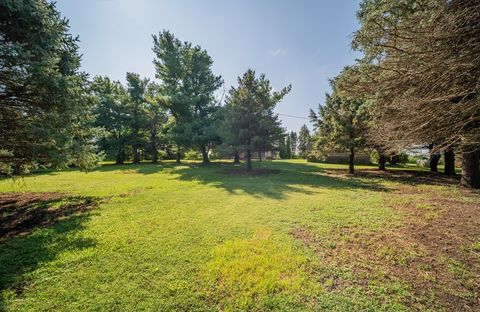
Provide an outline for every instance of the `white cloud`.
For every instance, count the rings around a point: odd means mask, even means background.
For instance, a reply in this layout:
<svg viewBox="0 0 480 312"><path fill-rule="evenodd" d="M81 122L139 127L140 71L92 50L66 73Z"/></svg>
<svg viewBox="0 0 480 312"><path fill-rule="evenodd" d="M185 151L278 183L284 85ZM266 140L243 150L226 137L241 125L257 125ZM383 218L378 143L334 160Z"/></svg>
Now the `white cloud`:
<svg viewBox="0 0 480 312"><path fill-rule="evenodd" d="M281 56L285 56L287 54L287 50L283 49L279 49L281 48L277 49L274 49L269 51L269 55L273 57Z"/></svg>

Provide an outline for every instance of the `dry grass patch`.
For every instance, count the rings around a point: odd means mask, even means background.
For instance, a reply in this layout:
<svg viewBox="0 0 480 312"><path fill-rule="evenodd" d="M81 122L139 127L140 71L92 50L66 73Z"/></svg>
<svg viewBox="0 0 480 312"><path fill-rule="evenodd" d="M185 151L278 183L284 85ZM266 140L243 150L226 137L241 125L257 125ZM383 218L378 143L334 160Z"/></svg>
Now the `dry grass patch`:
<svg viewBox="0 0 480 312"><path fill-rule="evenodd" d="M342 291L350 287L360 287L374 296L380 294L378 287L385 289L386 296L390 299L394 298L413 310L444 309L451 311L480 311L480 254L476 247L480 239L480 194L452 186L455 180L447 178L444 183L435 180L430 182L426 178L422 187L406 184L405 181L418 181L418 172L409 176L407 172L394 173L385 180L392 182L399 182L395 176L400 176L401 183L387 183L388 190L385 196L385 204L403 216L401 222L389 224L382 228L374 230L355 227L344 227L336 228L326 235L316 235L314 229L304 228L297 228L291 234L314 251L325 265L338 268L345 273L326 281L331 291ZM389 174L363 172L357 176L361 179L378 178Z"/></svg>

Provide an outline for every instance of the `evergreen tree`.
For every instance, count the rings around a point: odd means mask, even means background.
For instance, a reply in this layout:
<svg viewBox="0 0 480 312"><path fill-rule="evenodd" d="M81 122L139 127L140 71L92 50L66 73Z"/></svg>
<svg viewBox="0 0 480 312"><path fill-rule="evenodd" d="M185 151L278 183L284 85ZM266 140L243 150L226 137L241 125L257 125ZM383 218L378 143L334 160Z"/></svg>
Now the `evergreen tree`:
<svg viewBox="0 0 480 312"><path fill-rule="evenodd" d="M318 115L312 111L310 113L312 120L315 125L316 131L315 135L316 139L316 144L315 148L325 154L333 150L349 152L349 172L354 174L354 160L356 150L364 146L367 127L367 106L363 101L346 99L338 96L331 96L327 94L326 97L325 105L319 107Z"/></svg>
<svg viewBox="0 0 480 312"><path fill-rule="evenodd" d="M280 159L286 159L286 147L285 140L286 140L285 136L282 135L279 140L278 148L279 152L279 155Z"/></svg>
<svg viewBox="0 0 480 312"><path fill-rule="evenodd" d="M286 136L285 149L285 158L287 159L291 159L292 157L292 144L291 137L289 133L288 132Z"/></svg>
<svg viewBox="0 0 480 312"><path fill-rule="evenodd" d="M60 16L53 3L42 0L27 0L23 1L0 1L0 8L0 124L0 174L21 174L36 166L53 166L60 168L74 163L84 169L94 167L100 158L94 151L93 140L95 133L92 127L93 118L90 112L94 101L88 92L87 75L79 71L81 58L78 52L77 38L72 37L69 33L68 21Z"/></svg>
<svg viewBox="0 0 480 312"><path fill-rule="evenodd" d="M373 99L376 101L374 119L369 136L384 149L393 151L420 145L427 146L434 142L433 154L447 152L448 173L453 173L454 154L452 150L457 147L461 148L462 162L462 185L480 189L480 105L478 87L480 60L477 55L480 50L480 28L478 24L480 17L480 2L475 0L433 1L363 0L357 14L360 24L359 30L355 33L352 44L353 48L363 53L364 57L354 65L346 68L337 82L337 90L345 96Z"/></svg>
<svg viewBox="0 0 480 312"><path fill-rule="evenodd" d="M159 89L157 85L151 83L148 87L146 99L147 103L147 119L148 129L149 145L148 150L150 153L152 162L154 163L158 162L158 152L161 147L161 144L164 138L164 131L168 118L165 109L165 99L163 95L159 93Z"/></svg>
<svg viewBox="0 0 480 312"><path fill-rule="evenodd" d="M245 151L246 156L247 170L252 170L251 160L252 152L254 151L270 149L274 147L280 138L283 132L277 115L274 114L273 110L276 105L291 90L290 86L284 88L278 92L273 92L269 80L262 74L259 78L255 77L255 72L250 69L243 76L238 78L238 86L230 89L227 97L224 126L225 142L239 150Z"/></svg>
<svg viewBox="0 0 480 312"><path fill-rule="evenodd" d="M310 148L310 142L311 138L310 137L310 133L308 127L305 125L303 125L300 130L299 133L298 144L299 154L301 158L306 158L309 150Z"/></svg>
<svg viewBox="0 0 480 312"><path fill-rule="evenodd" d="M220 140L218 113L219 106L215 102L214 93L223 83L222 77L213 75L212 69L213 61L206 51L199 46L193 46L187 42L181 43L171 32L163 31L157 36L153 36L154 44L156 76L160 81L161 92L166 96L165 107L169 109L174 119L170 132L171 137L178 147L198 149L202 154L204 164L208 162L208 150Z"/></svg>
<svg viewBox="0 0 480 312"><path fill-rule="evenodd" d="M129 144L131 145L133 156L133 163L140 163L140 150L146 145L145 132L148 127L147 107L148 103L146 98L148 85L149 83L148 79L141 79L139 75L135 73L126 73L128 101L127 102L128 120L130 129Z"/></svg>
<svg viewBox="0 0 480 312"><path fill-rule="evenodd" d="M93 111L95 115L95 126L99 127L104 130L103 135L98 138L98 143L101 150L105 152L108 159L115 159L116 164L123 164L126 159L126 147L130 132L129 121L129 117L126 105L127 97L126 91L120 83L115 81L111 81L108 77L95 77L91 85L91 89L96 101Z"/></svg>
<svg viewBox="0 0 480 312"><path fill-rule="evenodd" d="M292 131L291 133L290 131L291 148L291 152L292 158L295 158L297 154L298 141L298 137L296 132Z"/></svg>

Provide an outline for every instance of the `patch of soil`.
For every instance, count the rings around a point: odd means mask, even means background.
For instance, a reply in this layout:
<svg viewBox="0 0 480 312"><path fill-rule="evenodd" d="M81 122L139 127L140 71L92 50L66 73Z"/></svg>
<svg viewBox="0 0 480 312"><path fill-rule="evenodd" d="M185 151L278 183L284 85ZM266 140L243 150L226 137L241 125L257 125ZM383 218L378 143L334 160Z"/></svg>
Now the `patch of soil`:
<svg viewBox="0 0 480 312"><path fill-rule="evenodd" d="M404 283L409 286L412 296L397 298L414 310L439 309L443 308L449 311L480 311L480 250L473 245L480 242L480 194L460 188L460 194L440 194L434 190L421 190L411 185L399 185L385 199L385 204L394 209L398 209L404 217L401 223L370 231L349 227L336 228L324 237L315 236L313 231L306 228L298 228L291 232L293 236L315 251L323 263L353 272L353 279L336 278L329 290L334 291L351 286L362 286L368 293L371 281L380 281L386 285L397 282ZM399 200L404 196L413 196L411 200Z"/></svg>
<svg viewBox="0 0 480 312"><path fill-rule="evenodd" d="M223 174L230 175L239 175L256 176L274 174L278 174L282 171L278 169L272 169L262 168L254 169L250 171L248 171L245 169L241 168L237 169L224 169L220 171L219 172Z"/></svg>
<svg viewBox="0 0 480 312"><path fill-rule="evenodd" d="M50 225L59 220L97 207L99 199L93 197L71 196L60 193L0 193L0 240L29 234L36 228Z"/></svg>

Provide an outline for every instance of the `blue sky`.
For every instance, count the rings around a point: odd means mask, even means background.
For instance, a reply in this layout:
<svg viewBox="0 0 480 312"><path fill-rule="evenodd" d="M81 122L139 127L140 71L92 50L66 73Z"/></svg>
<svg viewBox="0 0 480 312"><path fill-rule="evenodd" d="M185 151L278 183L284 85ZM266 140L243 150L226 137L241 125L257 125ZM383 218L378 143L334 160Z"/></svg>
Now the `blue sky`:
<svg viewBox="0 0 480 312"><path fill-rule="evenodd" d="M223 76L227 90L249 67L260 73L265 73L276 90L292 83L292 91L276 108L276 113L307 117L310 108L316 109L319 103L323 103L325 92L329 92L328 78L335 76L346 65L351 64L358 55L350 49L351 36L358 26L355 16L359 0L215 0L169 0L57 0L57 9L70 20L71 33L80 37L80 51L83 55L82 69L92 75L105 75L124 82L126 71L136 72L143 76L154 79L152 35L164 29L172 31L179 39L201 45L214 59L214 73ZM309 120L281 116L282 124L290 130L296 131Z"/></svg>

